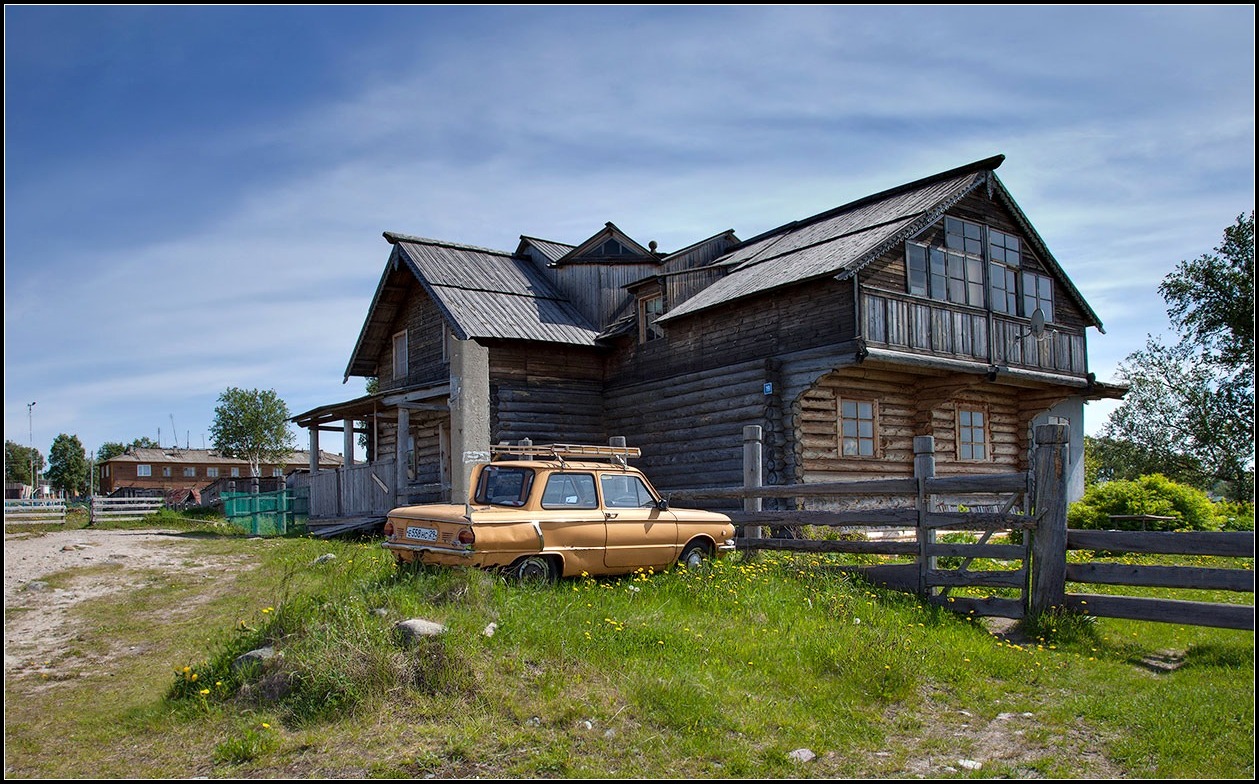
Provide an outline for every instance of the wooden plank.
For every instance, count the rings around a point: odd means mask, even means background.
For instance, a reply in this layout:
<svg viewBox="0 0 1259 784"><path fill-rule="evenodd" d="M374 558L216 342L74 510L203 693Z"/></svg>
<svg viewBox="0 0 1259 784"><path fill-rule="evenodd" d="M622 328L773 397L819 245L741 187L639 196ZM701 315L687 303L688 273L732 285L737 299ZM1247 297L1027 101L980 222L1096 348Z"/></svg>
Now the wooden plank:
<svg viewBox="0 0 1259 784"><path fill-rule="evenodd" d="M1069 609L1096 617L1107 617L1254 631L1254 606L1210 603L1165 599L1089 594L1066 594L1064 606Z"/></svg>
<svg viewBox="0 0 1259 784"><path fill-rule="evenodd" d="M1025 587L1027 579L1026 571L1022 569L1007 571L961 571L936 569L926 571L926 581L928 586L943 587L1000 587L1020 589Z"/></svg>
<svg viewBox="0 0 1259 784"><path fill-rule="evenodd" d="M1015 515L984 512L934 512L926 514L924 522L925 527L936 529L970 530L1035 529L1037 522L1037 518L1021 515Z"/></svg>
<svg viewBox="0 0 1259 784"><path fill-rule="evenodd" d="M1068 564L1066 574L1068 582L1156 587L1254 592L1255 580L1253 570L1175 566L1143 566L1127 564L1092 562L1084 564Z"/></svg>
<svg viewBox="0 0 1259 784"><path fill-rule="evenodd" d="M946 608L956 613L969 616L1000 617L1015 619L1023 618L1025 614L1022 600L996 597L975 598L977 597L932 596L928 597L928 601Z"/></svg>
<svg viewBox="0 0 1259 784"><path fill-rule="evenodd" d="M889 555L915 555L918 550L917 542L822 540L803 539L749 538L736 539L736 549L741 550L751 550L768 549L798 552L829 553L855 553Z"/></svg>
<svg viewBox="0 0 1259 784"><path fill-rule="evenodd" d="M1134 553L1161 554L1205 555L1232 557L1255 557L1254 532L1156 532L1134 531L1101 531L1069 529L1067 533L1067 548L1078 550L1107 550Z"/></svg>
<svg viewBox="0 0 1259 784"><path fill-rule="evenodd" d="M834 512L828 511L798 510L743 512L728 513L735 525L755 525L760 524L775 525L792 524L824 526L883 527L912 527L916 522L916 512L912 509L880 509L876 510Z"/></svg>
<svg viewBox="0 0 1259 784"><path fill-rule="evenodd" d="M987 558L997 560L1022 560L1026 555L1026 549L1023 545L992 544L942 543L938 542L927 547L927 554L935 556L947 556L969 558Z"/></svg>

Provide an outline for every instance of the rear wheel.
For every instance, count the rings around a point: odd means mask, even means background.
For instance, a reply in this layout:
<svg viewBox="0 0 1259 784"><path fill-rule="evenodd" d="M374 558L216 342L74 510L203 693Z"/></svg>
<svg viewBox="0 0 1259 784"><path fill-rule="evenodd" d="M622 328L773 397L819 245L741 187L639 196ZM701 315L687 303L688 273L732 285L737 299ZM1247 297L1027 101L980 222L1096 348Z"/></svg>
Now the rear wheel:
<svg viewBox="0 0 1259 784"><path fill-rule="evenodd" d="M710 556L709 548L704 542L691 542L684 549L679 559L679 564L690 570L698 569L703 566Z"/></svg>
<svg viewBox="0 0 1259 784"><path fill-rule="evenodd" d="M552 559L539 555L522 557L514 562L509 569L510 576L522 583L540 584L554 582L558 576L558 570Z"/></svg>

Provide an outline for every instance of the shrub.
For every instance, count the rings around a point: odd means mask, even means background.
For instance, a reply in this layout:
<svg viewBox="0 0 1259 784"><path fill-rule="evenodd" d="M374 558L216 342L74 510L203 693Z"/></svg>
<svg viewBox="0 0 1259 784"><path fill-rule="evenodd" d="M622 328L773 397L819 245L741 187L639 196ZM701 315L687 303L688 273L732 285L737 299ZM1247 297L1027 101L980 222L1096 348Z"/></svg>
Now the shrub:
<svg viewBox="0 0 1259 784"><path fill-rule="evenodd" d="M1227 531L1253 531L1255 523L1255 507L1253 502L1243 501L1221 501L1216 504L1216 513L1221 522L1221 529Z"/></svg>
<svg viewBox="0 0 1259 784"><path fill-rule="evenodd" d="M1081 499L1068 508L1068 526L1080 529L1103 529L1190 530L1199 531L1220 530L1222 522L1209 498L1200 490L1174 482L1159 474L1141 476L1135 480L1112 481L1089 488ZM1110 520L1111 515L1144 515L1175 518L1170 520Z"/></svg>

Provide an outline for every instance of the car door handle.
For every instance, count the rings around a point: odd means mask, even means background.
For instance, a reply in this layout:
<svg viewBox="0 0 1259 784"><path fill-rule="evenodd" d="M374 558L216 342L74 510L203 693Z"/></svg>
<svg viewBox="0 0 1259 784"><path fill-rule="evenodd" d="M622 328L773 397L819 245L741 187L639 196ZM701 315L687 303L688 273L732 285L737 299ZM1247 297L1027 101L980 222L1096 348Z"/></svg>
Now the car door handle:
<svg viewBox="0 0 1259 784"><path fill-rule="evenodd" d="M617 513L605 512L605 520L609 520L617 518Z"/></svg>

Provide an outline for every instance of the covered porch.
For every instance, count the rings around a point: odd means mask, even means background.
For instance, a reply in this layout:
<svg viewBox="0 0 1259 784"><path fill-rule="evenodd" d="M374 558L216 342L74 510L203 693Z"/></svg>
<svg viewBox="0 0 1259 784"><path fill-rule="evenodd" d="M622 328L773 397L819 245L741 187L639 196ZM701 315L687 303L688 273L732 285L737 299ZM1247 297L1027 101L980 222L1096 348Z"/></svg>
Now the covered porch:
<svg viewBox="0 0 1259 784"><path fill-rule="evenodd" d="M291 487L309 498L309 527L317 533L333 527L338 532L382 524L389 510L401 505L449 500L455 490L451 468L451 412L450 385L445 383L374 394L313 409L293 417L291 421L308 431L311 447L317 451L321 433L341 433L345 458L342 468L322 470L312 462L309 473L292 476ZM356 457L356 451L365 455L365 461Z"/></svg>

